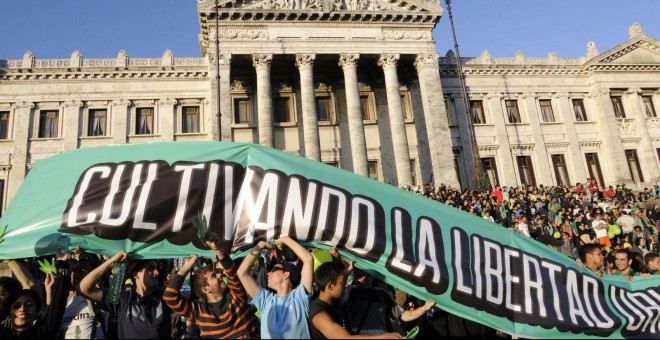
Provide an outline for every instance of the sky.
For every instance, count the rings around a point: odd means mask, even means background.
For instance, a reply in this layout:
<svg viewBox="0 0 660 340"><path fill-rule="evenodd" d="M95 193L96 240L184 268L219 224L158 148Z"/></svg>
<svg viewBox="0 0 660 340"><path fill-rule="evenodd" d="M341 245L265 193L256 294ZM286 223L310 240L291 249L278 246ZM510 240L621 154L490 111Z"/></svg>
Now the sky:
<svg viewBox="0 0 660 340"><path fill-rule="evenodd" d="M197 0L0 0L0 59L21 59L26 50L32 51L37 58L68 59L75 49L88 58L113 58L122 49L127 51L129 57L160 57L167 48L177 57L201 57L197 37L199 30L196 9ZM593 40L601 53L629 40L628 28L637 21L647 35L660 40L660 0L452 0L452 11L461 57L479 56L486 48L493 57L513 57L519 49L528 57L546 57L549 51L555 51L558 57L578 57L586 55L586 44ZM438 52L443 56L453 45L448 13L442 0L445 13L433 32Z"/></svg>

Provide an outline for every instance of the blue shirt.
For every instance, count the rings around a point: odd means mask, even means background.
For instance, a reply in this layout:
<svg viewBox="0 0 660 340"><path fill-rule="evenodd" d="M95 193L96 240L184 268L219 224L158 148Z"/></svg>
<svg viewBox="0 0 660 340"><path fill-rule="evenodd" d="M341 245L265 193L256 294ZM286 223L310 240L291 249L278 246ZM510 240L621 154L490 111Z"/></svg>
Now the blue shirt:
<svg viewBox="0 0 660 340"><path fill-rule="evenodd" d="M310 305L310 295L306 292L303 284L299 284L297 288L292 291L284 297L280 297L270 292L262 287L259 287L254 297L248 301L248 302L256 307L261 315L261 339L310 339L310 333L308 327L308 313Z"/></svg>

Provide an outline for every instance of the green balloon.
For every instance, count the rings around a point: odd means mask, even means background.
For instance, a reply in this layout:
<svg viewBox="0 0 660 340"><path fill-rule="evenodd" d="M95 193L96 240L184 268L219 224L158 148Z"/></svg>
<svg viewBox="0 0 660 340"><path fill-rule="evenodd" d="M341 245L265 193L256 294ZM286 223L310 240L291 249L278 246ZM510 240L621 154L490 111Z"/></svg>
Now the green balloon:
<svg viewBox="0 0 660 340"><path fill-rule="evenodd" d="M611 239L615 237L615 234L614 233L610 231L609 233L608 231L608 237Z"/></svg>

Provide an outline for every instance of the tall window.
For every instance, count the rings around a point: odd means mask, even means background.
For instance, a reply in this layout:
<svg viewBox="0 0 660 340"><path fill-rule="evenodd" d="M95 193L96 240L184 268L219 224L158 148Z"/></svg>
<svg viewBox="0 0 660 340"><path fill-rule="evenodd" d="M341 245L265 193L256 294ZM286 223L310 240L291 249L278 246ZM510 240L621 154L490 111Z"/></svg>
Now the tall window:
<svg viewBox="0 0 660 340"><path fill-rule="evenodd" d="M588 170L589 174L589 178L593 178L597 179L599 184L603 186L603 178L597 153L586 153L585 156Z"/></svg>
<svg viewBox="0 0 660 340"><path fill-rule="evenodd" d="M555 122L554 112L553 111L551 103L551 100L539 100L541 111L543 122Z"/></svg>
<svg viewBox="0 0 660 340"><path fill-rule="evenodd" d="M483 108L483 102L480 100L473 100L475 101L470 101L470 109L472 117L473 124L486 124L485 114Z"/></svg>
<svg viewBox="0 0 660 340"><path fill-rule="evenodd" d="M135 130L136 135L147 135L154 134L154 108L137 108L136 113L136 132Z"/></svg>
<svg viewBox="0 0 660 340"><path fill-rule="evenodd" d="M410 162L410 171L411 175L412 185L417 185L417 180L416 161L413 159L411 159Z"/></svg>
<svg viewBox="0 0 660 340"><path fill-rule="evenodd" d="M624 109L621 98L620 96L611 96L611 100L616 118L626 118L625 112Z"/></svg>
<svg viewBox="0 0 660 340"><path fill-rule="evenodd" d="M644 179L639 161L636 150L632 149L633 150L625 150L625 152L629 169L635 183L644 182Z"/></svg>
<svg viewBox="0 0 660 340"><path fill-rule="evenodd" d="M200 131L200 110L198 106L191 106L187 107L182 107L182 133L196 133Z"/></svg>
<svg viewBox="0 0 660 340"><path fill-rule="evenodd" d="M0 138L1 140L8 139L9 137L8 128L9 130L9 112L0 112Z"/></svg>
<svg viewBox="0 0 660 340"><path fill-rule="evenodd" d="M274 119L275 123L281 123L292 122L290 102L290 97L273 97L273 107Z"/></svg>
<svg viewBox="0 0 660 340"><path fill-rule="evenodd" d="M506 100L505 102L508 119L509 123L521 123L521 119L520 114L518 109L517 100Z"/></svg>
<svg viewBox="0 0 660 340"><path fill-rule="evenodd" d="M331 97L316 97L316 105L318 121L322 121L327 122L334 120L334 110L332 101Z"/></svg>
<svg viewBox="0 0 660 340"><path fill-rule="evenodd" d="M402 113L405 120L409 120L413 118L412 111L411 102L410 104L409 96L405 93L401 93L400 96L401 105L402 109ZM448 108L447 107L447 112L449 112Z"/></svg>
<svg viewBox="0 0 660 340"><path fill-rule="evenodd" d="M531 156L517 156L517 163L520 176L521 184L536 186L535 178L534 173Z"/></svg>
<svg viewBox="0 0 660 340"><path fill-rule="evenodd" d="M642 98L645 112L647 117L650 118L656 117L656 113L651 96L643 96Z"/></svg>
<svg viewBox="0 0 660 340"><path fill-rule="evenodd" d="M107 110L103 109L104 110L89 110L88 121L88 136L106 136L107 116Z"/></svg>
<svg viewBox="0 0 660 340"><path fill-rule="evenodd" d="M252 107L249 98L236 98L233 100L234 118L234 123L252 123Z"/></svg>
<svg viewBox="0 0 660 340"><path fill-rule="evenodd" d="M377 180L379 180L378 161L368 161L368 172L369 178Z"/></svg>
<svg viewBox="0 0 660 340"><path fill-rule="evenodd" d="M487 175L488 175L490 183L492 188L499 184L499 180L496 165L495 159L494 157L490 157L488 158L482 158L481 160L482 166Z"/></svg>
<svg viewBox="0 0 660 340"><path fill-rule="evenodd" d="M369 95L360 95L360 102L362 113L363 120L376 120L375 113L372 103L372 102Z"/></svg>
<svg viewBox="0 0 660 340"><path fill-rule="evenodd" d="M572 102L576 121L588 121L587 117L586 112L584 105L583 99L573 99Z"/></svg>
<svg viewBox="0 0 660 340"><path fill-rule="evenodd" d="M570 181L567 167L563 153L557 155L553 155L551 156L553 164L554 171L557 183L558 185L563 184L570 187Z"/></svg>
<svg viewBox="0 0 660 340"><path fill-rule="evenodd" d="M40 111L39 131L38 136L40 138L54 138L58 137L59 113L59 111Z"/></svg>

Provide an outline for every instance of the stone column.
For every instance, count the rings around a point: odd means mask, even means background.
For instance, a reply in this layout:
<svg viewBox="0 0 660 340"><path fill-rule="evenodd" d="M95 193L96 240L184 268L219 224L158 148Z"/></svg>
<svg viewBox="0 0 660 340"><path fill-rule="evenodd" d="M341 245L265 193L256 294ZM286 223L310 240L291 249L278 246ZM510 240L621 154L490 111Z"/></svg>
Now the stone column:
<svg viewBox="0 0 660 340"><path fill-rule="evenodd" d="M296 56L296 66L299 68L301 92L304 142L305 156L310 159L320 161L321 159L317 112L314 88L314 78L313 73L315 54L300 54Z"/></svg>
<svg viewBox="0 0 660 340"><path fill-rule="evenodd" d="M80 125L81 111L84 102L73 100L64 103L63 114L63 127L62 136L64 140L64 151L74 150L79 147L79 138L82 133L79 129ZM86 131L88 127L83 126L81 131Z"/></svg>
<svg viewBox="0 0 660 340"><path fill-rule="evenodd" d="M135 125L138 121L130 119L133 118L129 116L129 108L131 105L131 101L124 99L117 99L112 102L111 107L112 112L110 113L112 118L113 126L113 144L123 144L127 143L127 133L130 135L134 135L136 130ZM136 121L130 128L131 130L127 132L127 124L132 121Z"/></svg>
<svg viewBox="0 0 660 340"><path fill-rule="evenodd" d="M569 93L558 93L554 96L558 104L559 114L562 117L563 125L566 137L569 143L568 151L572 166L572 172L575 177L571 178L572 182L583 182L588 177L588 173L585 167L585 160L580 148L575 125L575 117L569 97Z"/></svg>
<svg viewBox="0 0 660 340"><path fill-rule="evenodd" d="M257 75L257 96L258 118L258 130L259 144L269 147L273 147L274 140L273 131L272 95L271 91L270 68L273 55L271 54L253 54L253 66L255 67Z"/></svg>
<svg viewBox="0 0 660 340"><path fill-rule="evenodd" d="M495 126L497 144L499 145L498 152L498 157L497 161L500 162L500 168L509 170L498 174L500 177L502 186L514 186L519 184L516 175L517 164L511 150L507 130L505 125L508 121L502 106L502 100L503 96L499 93L492 93L487 95L487 101L488 109L492 114Z"/></svg>
<svg viewBox="0 0 660 340"><path fill-rule="evenodd" d="M339 61L339 65L343 68L346 96L348 121L351 144L353 167L353 171L359 175L368 176L368 167L366 143L360 99L357 74L357 63L359 59L359 54L341 54Z"/></svg>
<svg viewBox="0 0 660 340"><path fill-rule="evenodd" d="M552 167L549 160L550 156L547 151L541 125L536 103L537 95L534 93L525 93L521 98L521 100L527 113L529 123L532 131L537 131L542 132L531 135L534 146L534 152L538 162L537 179L537 183L547 185L554 183L553 179L554 175L551 171Z"/></svg>
<svg viewBox="0 0 660 340"><path fill-rule="evenodd" d="M395 162L397 173L398 186L412 185L412 178L410 170L410 159L408 141L402 109L397 71L397 65L399 58L399 54L383 54L378 61L378 65L382 67L384 71L389 116Z"/></svg>
<svg viewBox="0 0 660 340"><path fill-rule="evenodd" d="M611 100L609 94L609 88L602 87L594 90L589 93L589 97L594 101L596 121L598 125L600 134L603 142L603 149L608 151L598 154L603 157L607 162L604 168L607 168L606 175L609 171L609 178L605 180L607 185L624 184L632 188L635 185L629 170L622 141L619 133L618 126Z"/></svg>
<svg viewBox="0 0 660 340"><path fill-rule="evenodd" d="M640 138L640 142L638 151L638 155L642 172L644 176L644 180L652 185L660 181L660 169L656 157L656 153L646 122L646 115L643 109L643 104L641 96L642 90L639 88L632 88L627 90L623 98L626 112L629 113L630 118L634 118L638 137Z"/></svg>
<svg viewBox="0 0 660 340"><path fill-rule="evenodd" d="M177 121L175 114L175 106L177 103L177 99L167 98L162 98L158 100L158 133L162 141L175 141L176 126L175 121Z"/></svg>
<svg viewBox="0 0 660 340"><path fill-rule="evenodd" d="M231 54L221 54L219 58L220 78L220 117L216 117L215 121L220 123L220 135L218 136L218 140L225 141L231 141L232 137L231 131L231 125L233 121L232 112L232 102L230 94L231 88L230 82L231 72ZM217 106L217 89L210 97L214 99L211 106L213 111L211 112L214 116L218 113ZM218 129L214 128L214 139L216 138Z"/></svg>
<svg viewBox="0 0 660 340"><path fill-rule="evenodd" d="M442 183L456 188L461 187L454 168L454 156L451 147L451 136L444 100L439 71L439 55L434 53L432 54L422 54L418 55L415 61L419 82L425 120L427 129L429 148L431 156L432 167L434 182L434 186L437 187ZM467 149L463 148L464 156L471 155L471 149ZM456 105L458 110L463 105ZM464 138L469 140L469 136ZM457 118L461 115L457 114Z"/></svg>
<svg viewBox="0 0 660 340"><path fill-rule="evenodd" d="M26 175L28 156L28 142L32 135L32 128L30 124L31 120L37 122L37 118L31 119L31 115L32 111L35 107L34 103L24 101L15 104L13 132L13 149L11 152L11 167L7 185L7 202L11 202L23 181Z"/></svg>

